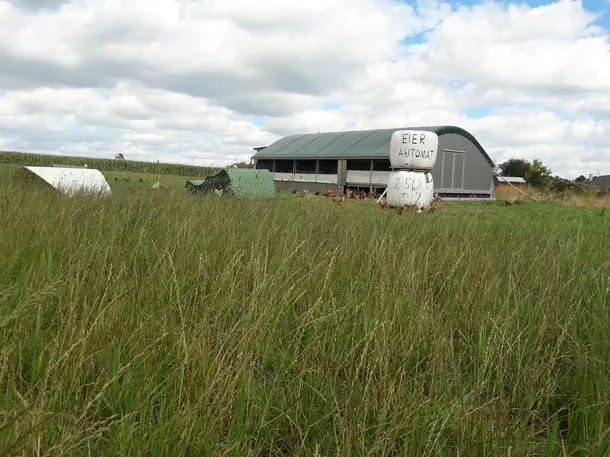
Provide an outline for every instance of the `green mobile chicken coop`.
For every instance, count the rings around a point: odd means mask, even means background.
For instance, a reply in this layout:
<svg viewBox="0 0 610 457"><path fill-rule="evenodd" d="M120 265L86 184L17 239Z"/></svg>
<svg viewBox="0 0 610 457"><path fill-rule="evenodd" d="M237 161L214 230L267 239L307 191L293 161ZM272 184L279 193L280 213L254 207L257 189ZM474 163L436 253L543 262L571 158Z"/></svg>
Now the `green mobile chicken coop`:
<svg viewBox="0 0 610 457"><path fill-rule="evenodd" d="M191 192L210 192L216 190L224 193L230 191L233 195L241 197L270 198L276 198L276 190L271 172L267 170L253 169L230 169L220 171L218 174L208 177L204 180L187 181L185 188Z"/></svg>

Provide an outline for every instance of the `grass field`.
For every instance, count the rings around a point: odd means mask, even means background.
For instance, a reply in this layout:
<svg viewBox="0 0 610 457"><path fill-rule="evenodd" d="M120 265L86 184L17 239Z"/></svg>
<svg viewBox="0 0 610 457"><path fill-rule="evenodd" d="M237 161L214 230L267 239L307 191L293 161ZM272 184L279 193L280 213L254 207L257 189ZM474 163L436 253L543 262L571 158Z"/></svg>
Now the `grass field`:
<svg viewBox="0 0 610 457"><path fill-rule="evenodd" d="M98 158L45 154L39 154L27 152L20 152L0 151L0 165L8 165L17 164L23 166L51 166L54 164L59 164L73 166L82 166L86 164L89 168L93 168L98 169L103 172L112 171L120 171L134 173L146 173L165 174L183 176L190 176L194 174L205 174L212 173L214 169L207 167L179 164L174 164L128 160L120 160L105 158Z"/></svg>
<svg viewBox="0 0 610 457"><path fill-rule="evenodd" d="M136 172L110 171L102 172L113 191L124 192L129 192L142 189L150 189L153 184L158 181L169 189L179 190L184 188L187 180L196 179L204 179L206 175L200 176L185 176ZM0 164L0 188L10 186L13 174L22 165L10 164Z"/></svg>
<svg viewBox="0 0 610 457"><path fill-rule="evenodd" d="M610 452L610 216L602 216L599 208L529 203L441 203L436 213L399 215L364 201L333 205L329 199L284 197L271 201L252 201L226 197L185 195L182 176L166 193L139 189L134 175L109 177L115 195L101 198L66 198L51 194L21 194L0 186L0 424L0 455L21 456L476 456L607 456Z"/></svg>

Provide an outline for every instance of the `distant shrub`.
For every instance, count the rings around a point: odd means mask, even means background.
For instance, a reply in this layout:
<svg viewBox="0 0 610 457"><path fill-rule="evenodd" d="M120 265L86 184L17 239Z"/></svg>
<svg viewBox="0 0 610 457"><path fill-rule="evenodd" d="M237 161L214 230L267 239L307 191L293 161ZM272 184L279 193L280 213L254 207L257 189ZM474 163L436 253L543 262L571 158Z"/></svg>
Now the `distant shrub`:
<svg viewBox="0 0 610 457"><path fill-rule="evenodd" d="M171 175L188 176L204 176L213 173L216 169L209 167L177 164L173 164L139 161L97 158L92 158L72 156L63 156L20 152L0 151L0 164L14 164L26 166L50 166L54 164L61 164L73 166L81 166L86 165L90 168L94 168L103 171L123 171L147 173L155 173Z"/></svg>

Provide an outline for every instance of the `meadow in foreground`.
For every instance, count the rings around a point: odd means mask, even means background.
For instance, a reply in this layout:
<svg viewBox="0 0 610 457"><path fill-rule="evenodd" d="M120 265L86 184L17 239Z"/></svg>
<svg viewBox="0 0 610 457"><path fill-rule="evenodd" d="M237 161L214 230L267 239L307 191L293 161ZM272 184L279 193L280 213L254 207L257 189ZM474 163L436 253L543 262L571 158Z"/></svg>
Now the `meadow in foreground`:
<svg viewBox="0 0 610 457"><path fill-rule="evenodd" d="M185 195L180 192L117 193L109 198L64 198L48 194L17 194L3 188L0 192L0 455L39 456L285 456L605 456L610 452L610 366L610 234L608 218L599 216L599 210L555 205L444 204L433 214L397 214L366 204L335 205L325 200L293 198L263 201Z"/></svg>

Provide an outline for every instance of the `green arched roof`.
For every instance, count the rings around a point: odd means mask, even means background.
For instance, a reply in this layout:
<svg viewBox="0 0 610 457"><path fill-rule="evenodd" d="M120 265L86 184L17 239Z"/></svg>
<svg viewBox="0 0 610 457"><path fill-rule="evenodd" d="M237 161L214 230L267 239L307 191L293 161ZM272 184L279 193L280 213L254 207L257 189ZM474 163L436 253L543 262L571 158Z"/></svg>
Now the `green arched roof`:
<svg viewBox="0 0 610 457"><path fill-rule="evenodd" d="M484 149L472 134L459 127L453 126L431 126L354 131L301 134L292 135L282 138L256 153L253 157L257 159L292 159L296 158L327 159L356 158L387 158L389 154L390 139L393 133L398 130L422 130L436 133L439 137L446 134L457 134L471 141L492 167L494 167L494 163Z"/></svg>

